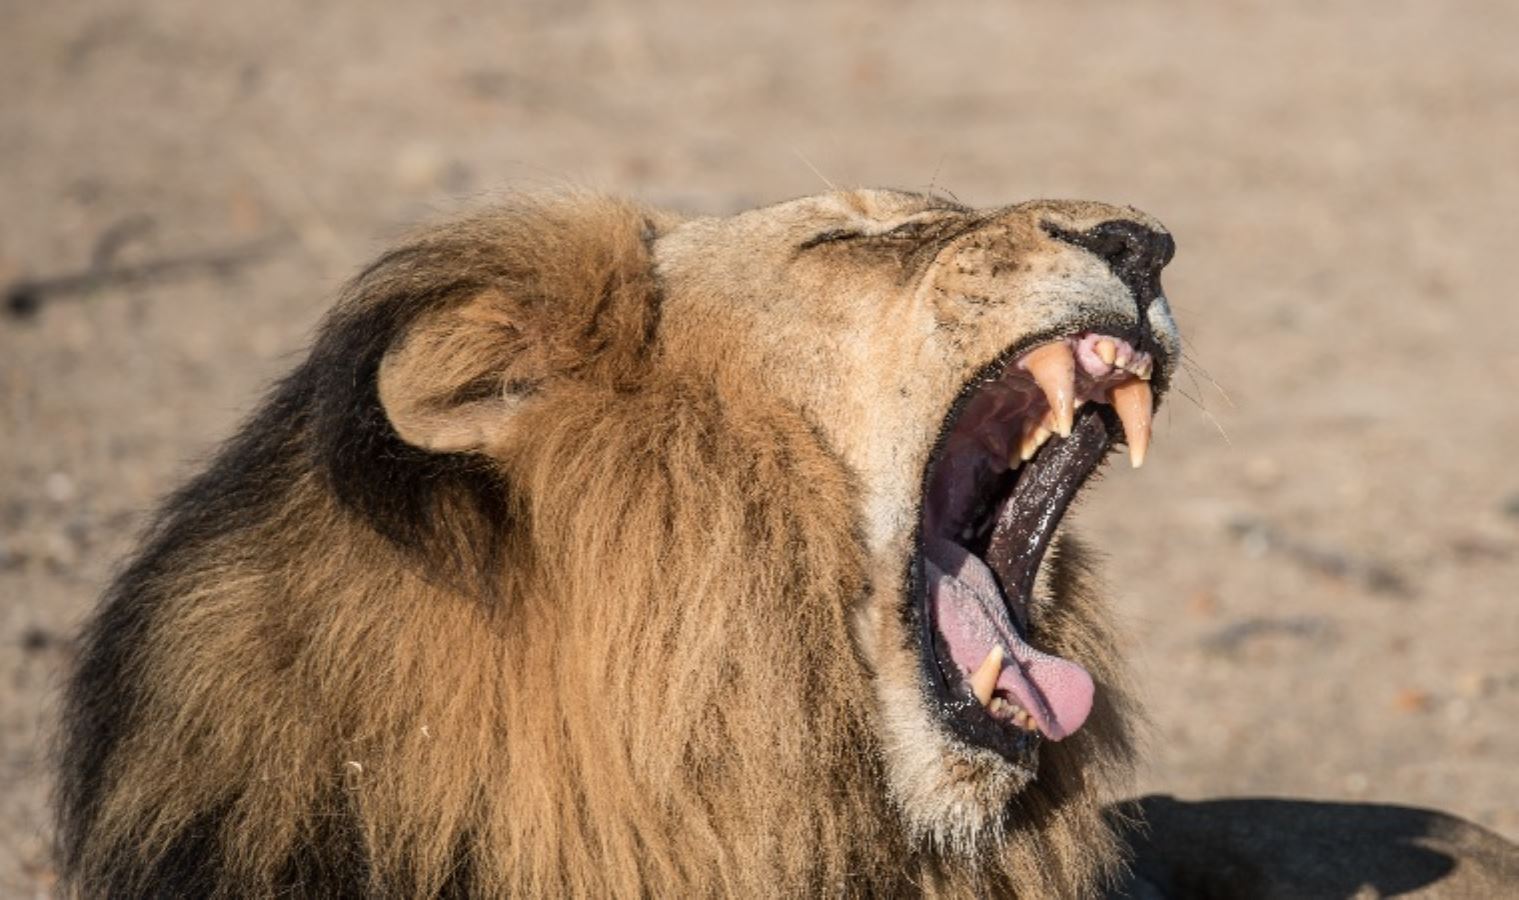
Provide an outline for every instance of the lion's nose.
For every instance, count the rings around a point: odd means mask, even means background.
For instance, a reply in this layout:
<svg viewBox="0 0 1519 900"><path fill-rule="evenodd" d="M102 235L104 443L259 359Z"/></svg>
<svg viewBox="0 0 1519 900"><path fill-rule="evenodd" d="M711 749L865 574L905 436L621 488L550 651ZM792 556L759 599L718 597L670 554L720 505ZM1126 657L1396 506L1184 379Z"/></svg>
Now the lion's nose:
<svg viewBox="0 0 1519 900"><path fill-rule="evenodd" d="M1173 257L1175 245L1170 235L1157 232L1135 222L1119 220L1105 223L1094 230L1102 236L1103 249L1098 252L1120 277L1128 283L1130 273L1142 277L1153 277Z"/></svg>
<svg viewBox="0 0 1519 900"><path fill-rule="evenodd" d="M1160 293L1159 272L1174 256L1175 244L1171 235L1153 230L1139 223L1127 220L1110 220L1087 230L1078 232L1046 226L1047 232L1057 239L1082 247L1102 259L1119 279L1129 288L1143 316L1149 305Z"/></svg>

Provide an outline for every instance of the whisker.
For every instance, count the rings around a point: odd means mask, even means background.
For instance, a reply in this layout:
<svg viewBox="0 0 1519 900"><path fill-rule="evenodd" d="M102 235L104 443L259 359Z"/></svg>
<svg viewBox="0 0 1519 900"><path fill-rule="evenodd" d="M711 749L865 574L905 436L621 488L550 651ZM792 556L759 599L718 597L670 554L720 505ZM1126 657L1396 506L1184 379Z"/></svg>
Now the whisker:
<svg viewBox="0 0 1519 900"><path fill-rule="evenodd" d="M799 148L792 146L791 149L794 155L808 167L830 190L837 191L838 189L826 176L822 174L802 152Z"/></svg>
<svg viewBox="0 0 1519 900"><path fill-rule="evenodd" d="M1230 408L1238 408L1228 393L1211 375L1206 368L1194 359L1188 357L1185 351L1180 360L1189 373L1194 371L1200 374L1208 381Z"/></svg>
<svg viewBox="0 0 1519 900"><path fill-rule="evenodd" d="M1183 370L1197 393L1199 408L1206 414L1208 411L1205 398L1205 391L1191 368L1183 366Z"/></svg>
<svg viewBox="0 0 1519 900"><path fill-rule="evenodd" d="M1219 433L1229 447L1233 447L1232 441L1224 427L1201 400L1178 386L1173 386L1172 390L1192 402ZM1194 384L1198 383L1194 377Z"/></svg>
<svg viewBox="0 0 1519 900"><path fill-rule="evenodd" d="M1232 441L1226 430L1216 417L1208 410L1204 408L1203 414L1219 433L1224 440L1227 446L1232 447Z"/></svg>
<svg viewBox="0 0 1519 900"><path fill-rule="evenodd" d="M1179 334L1183 347L1181 355L1181 362L1202 374L1231 408L1237 408L1230 396L1216 380L1211 375L1198 357L1196 345L1183 334Z"/></svg>
<svg viewBox="0 0 1519 900"><path fill-rule="evenodd" d="M1195 395L1186 391L1185 389L1173 385L1170 390L1190 401L1200 409L1205 411L1206 408L1200 399Z"/></svg>
<svg viewBox="0 0 1519 900"><path fill-rule="evenodd" d="M941 154L925 192L928 197L946 197L958 204L964 204L949 188L938 185L937 179L948 154Z"/></svg>

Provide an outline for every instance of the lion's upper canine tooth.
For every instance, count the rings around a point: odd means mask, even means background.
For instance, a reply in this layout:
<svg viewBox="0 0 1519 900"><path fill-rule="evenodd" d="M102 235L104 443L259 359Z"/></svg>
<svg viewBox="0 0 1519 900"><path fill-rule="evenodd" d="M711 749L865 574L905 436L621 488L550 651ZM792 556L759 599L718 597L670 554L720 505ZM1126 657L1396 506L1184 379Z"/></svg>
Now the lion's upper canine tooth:
<svg viewBox="0 0 1519 900"><path fill-rule="evenodd" d="M1107 365L1112 366L1117 358L1117 347L1113 341L1106 339L1102 339L1097 341L1093 348L1097 356Z"/></svg>
<svg viewBox="0 0 1519 900"><path fill-rule="evenodd" d="M1004 658L1004 651L1000 644L995 644L970 679L970 684L974 695L983 707L989 706L997 681L1002 669Z"/></svg>
<svg viewBox="0 0 1519 900"><path fill-rule="evenodd" d="M1073 426L1075 407L1075 360L1072 350L1065 341L1056 341L1037 348L1025 355L1022 364L1043 391L1051 409L1055 414L1054 431L1062 437L1069 437Z"/></svg>
<svg viewBox="0 0 1519 900"><path fill-rule="evenodd" d="M1153 408L1153 393L1149 384L1138 377L1131 377L1111 389L1111 402L1123 424L1132 467L1137 468L1143 464L1150 440Z"/></svg>

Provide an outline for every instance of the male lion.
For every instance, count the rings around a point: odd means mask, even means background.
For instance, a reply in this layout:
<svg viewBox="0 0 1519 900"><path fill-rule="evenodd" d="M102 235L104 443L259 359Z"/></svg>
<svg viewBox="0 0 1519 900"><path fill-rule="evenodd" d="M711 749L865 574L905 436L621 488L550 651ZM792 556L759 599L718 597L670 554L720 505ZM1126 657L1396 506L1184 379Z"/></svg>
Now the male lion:
<svg viewBox="0 0 1519 900"><path fill-rule="evenodd" d="M322 328L309 355L202 474L172 497L89 625L66 703L60 795L61 868L70 891L87 896L338 896L1083 895L1118 861L1117 840L1099 801L1130 761L1129 707L1108 632L1075 543L1058 537L1060 518L1085 480L1119 442L1138 466L1148 447L1151 410L1179 358L1178 334L1158 279L1174 248L1162 225L1137 210L1083 202L1038 202L980 211L909 192L841 191L722 218L684 218L593 195L530 199L422 234L358 275Z"/></svg>

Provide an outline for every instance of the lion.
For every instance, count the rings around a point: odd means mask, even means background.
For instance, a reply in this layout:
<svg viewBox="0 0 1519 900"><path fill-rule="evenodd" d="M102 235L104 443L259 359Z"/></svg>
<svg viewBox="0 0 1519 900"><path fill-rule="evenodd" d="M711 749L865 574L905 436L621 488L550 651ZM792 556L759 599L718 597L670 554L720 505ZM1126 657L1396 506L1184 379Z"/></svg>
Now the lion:
<svg viewBox="0 0 1519 900"><path fill-rule="evenodd" d="M1130 771L1136 720L1111 628L1081 545L1060 524L1087 477L1121 446L1134 466L1147 456L1151 417L1180 357L1179 334L1159 280L1175 242L1159 222L1134 208L1048 200L980 210L922 193L845 189L720 218L687 217L588 192L524 197L423 232L381 256L346 287L306 356L202 473L168 499L86 627L63 709L58 833L65 890L77 896L1088 896L1121 865L1119 829L1102 808Z"/></svg>

